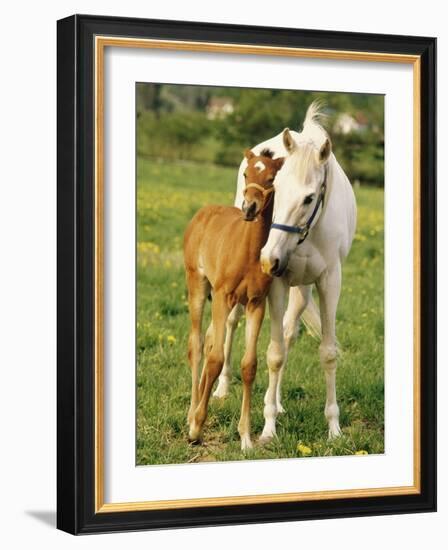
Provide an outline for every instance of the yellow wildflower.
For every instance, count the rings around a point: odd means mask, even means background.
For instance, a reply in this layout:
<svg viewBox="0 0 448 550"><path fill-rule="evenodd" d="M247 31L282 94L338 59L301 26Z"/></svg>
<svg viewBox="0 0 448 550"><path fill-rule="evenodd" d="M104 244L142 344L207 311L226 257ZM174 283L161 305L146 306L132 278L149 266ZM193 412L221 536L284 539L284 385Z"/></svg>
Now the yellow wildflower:
<svg viewBox="0 0 448 550"><path fill-rule="evenodd" d="M354 453L354 454L359 456L364 455L368 455L368 452L365 450L359 450Z"/></svg>
<svg viewBox="0 0 448 550"><path fill-rule="evenodd" d="M311 455L312 451L313 450L309 447L301 443L298 443L297 447L297 451L303 456L307 456Z"/></svg>
<svg viewBox="0 0 448 550"><path fill-rule="evenodd" d="M176 340L175 336L171 335L168 335L167 337L167 341L172 344L176 342Z"/></svg>

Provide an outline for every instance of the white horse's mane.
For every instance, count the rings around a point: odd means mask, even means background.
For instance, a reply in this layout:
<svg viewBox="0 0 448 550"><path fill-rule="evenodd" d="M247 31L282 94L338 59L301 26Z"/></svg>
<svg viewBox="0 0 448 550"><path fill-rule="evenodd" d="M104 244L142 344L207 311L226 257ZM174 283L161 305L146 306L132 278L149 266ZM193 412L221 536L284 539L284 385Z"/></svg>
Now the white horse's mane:
<svg viewBox="0 0 448 550"><path fill-rule="evenodd" d="M315 166L317 165L316 154L317 149L312 141L307 141L305 142L300 142L296 148L290 156L286 158L285 164L288 166L290 171L295 174L299 181L306 181L306 177Z"/></svg>
<svg viewBox="0 0 448 550"><path fill-rule="evenodd" d="M287 159L291 168L299 177L304 178L311 168L317 164L317 158L316 153L329 137L323 125L323 121L327 115L322 112L323 104L320 100L316 100L308 107L303 124L303 128L299 135L296 150Z"/></svg>
<svg viewBox="0 0 448 550"><path fill-rule="evenodd" d="M310 142L314 143L314 146L320 148L328 137L327 132L324 127L324 121L327 116L323 111L324 106L323 102L319 100L315 100L310 105L307 110L303 124L303 128L299 135L300 137L300 142Z"/></svg>

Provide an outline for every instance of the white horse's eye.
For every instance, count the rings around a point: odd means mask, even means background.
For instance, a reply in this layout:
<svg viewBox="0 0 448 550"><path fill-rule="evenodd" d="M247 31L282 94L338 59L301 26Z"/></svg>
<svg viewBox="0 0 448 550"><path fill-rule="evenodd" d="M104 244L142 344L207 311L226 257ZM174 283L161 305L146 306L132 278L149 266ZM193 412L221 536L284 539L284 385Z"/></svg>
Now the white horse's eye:
<svg viewBox="0 0 448 550"><path fill-rule="evenodd" d="M306 196L303 202L304 205L308 205L314 200L315 194L313 193L311 194Z"/></svg>

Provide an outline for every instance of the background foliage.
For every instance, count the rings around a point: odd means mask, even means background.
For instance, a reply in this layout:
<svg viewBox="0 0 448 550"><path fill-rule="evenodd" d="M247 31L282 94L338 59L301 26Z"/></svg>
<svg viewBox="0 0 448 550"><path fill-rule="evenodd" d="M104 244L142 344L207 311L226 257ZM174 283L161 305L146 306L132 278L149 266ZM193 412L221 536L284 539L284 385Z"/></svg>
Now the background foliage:
<svg viewBox="0 0 448 550"><path fill-rule="evenodd" d="M335 154L346 172L350 174L351 180L383 187L384 157L384 97L379 95L316 92L172 85L139 83L137 87L138 153L145 157L169 159L188 159L238 167L243 150L277 134L284 128L299 129L307 107L313 99L323 99L328 117L326 125L333 138ZM210 117L210 107L220 100L232 105L232 111L227 116ZM354 129L346 134L340 130L341 115L350 119Z"/></svg>

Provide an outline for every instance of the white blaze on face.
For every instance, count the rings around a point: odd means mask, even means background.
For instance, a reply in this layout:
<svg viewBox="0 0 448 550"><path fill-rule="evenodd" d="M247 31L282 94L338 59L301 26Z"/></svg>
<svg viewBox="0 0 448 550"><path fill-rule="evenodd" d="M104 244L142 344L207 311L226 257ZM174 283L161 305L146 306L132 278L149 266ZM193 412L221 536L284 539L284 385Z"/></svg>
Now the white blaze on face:
<svg viewBox="0 0 448 550"><path fill-rule="evenodd" d="M263 162L261 161L257 161L254 166L259 172L263 171L266 168Z"/></svg>

